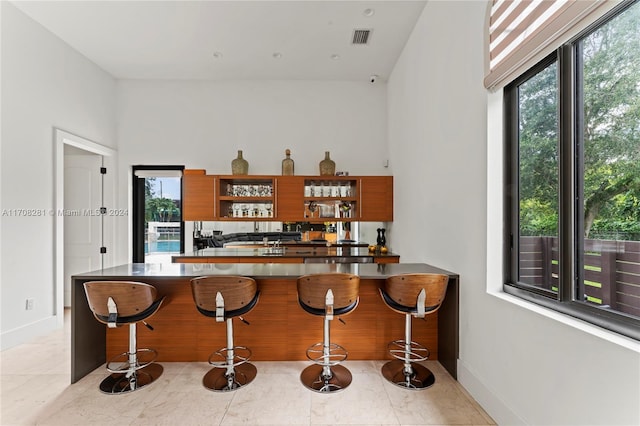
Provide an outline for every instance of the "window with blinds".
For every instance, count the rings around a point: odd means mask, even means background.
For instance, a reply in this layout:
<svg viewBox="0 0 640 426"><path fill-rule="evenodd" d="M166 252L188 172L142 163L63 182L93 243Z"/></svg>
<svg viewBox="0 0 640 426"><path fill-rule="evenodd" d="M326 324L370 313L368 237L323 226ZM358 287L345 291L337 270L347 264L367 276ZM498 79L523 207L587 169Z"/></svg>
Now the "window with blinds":
<svg viewBox="0 0 640 426"><path fill-rule="evenodd" d="M506 85L569 39L574 36L620 2L616 1L596 0L494 0L490 6L488 29L488 70L485 77L485 87L492 89L500 88Z"/></svg>

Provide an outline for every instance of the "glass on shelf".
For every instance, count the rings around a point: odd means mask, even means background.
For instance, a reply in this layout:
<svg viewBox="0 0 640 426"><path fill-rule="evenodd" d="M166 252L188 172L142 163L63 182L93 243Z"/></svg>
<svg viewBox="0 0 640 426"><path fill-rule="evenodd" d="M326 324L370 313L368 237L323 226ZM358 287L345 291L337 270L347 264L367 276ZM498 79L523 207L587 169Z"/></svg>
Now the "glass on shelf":
<svg viewBox="0 0 640 426"><path fill-rule="evenodd" d="M330 196L333 197L339 197L340 195L340 187L339 183L334 184L336 185L331 185L330 189L331 191Z"/></svg>

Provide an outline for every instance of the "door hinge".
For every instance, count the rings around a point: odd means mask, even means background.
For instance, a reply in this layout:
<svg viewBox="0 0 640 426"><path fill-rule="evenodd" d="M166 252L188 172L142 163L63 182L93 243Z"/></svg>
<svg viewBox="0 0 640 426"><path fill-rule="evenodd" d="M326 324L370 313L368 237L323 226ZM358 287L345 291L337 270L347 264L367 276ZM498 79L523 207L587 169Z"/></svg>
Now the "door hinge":
<svg viewBox="0 0 640 426"><path fill-rule="evenodd" d="M107 252L107 248L105 247L100 247L100 254L106 254Z"/></svg>
<svg viewBox="0 0 640 426"><path fill-rule="evenodd" d="M100 167L100 173L104 175L105 174L107 173L107 168L105 167Z"/></svg>

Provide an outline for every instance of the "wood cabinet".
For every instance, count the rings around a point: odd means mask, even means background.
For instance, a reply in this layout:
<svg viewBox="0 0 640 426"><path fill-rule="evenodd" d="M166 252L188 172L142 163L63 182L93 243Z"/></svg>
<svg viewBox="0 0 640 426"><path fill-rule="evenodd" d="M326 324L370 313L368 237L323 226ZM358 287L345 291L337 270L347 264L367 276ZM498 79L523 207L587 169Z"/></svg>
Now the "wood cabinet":
<svg viewBox="0 0 640 426"><path fill-rule="evenodd" d="M275 196L274 185L274 178L270 176L218 176L216 190L219 195L215 198L218 216L217 220L223 221L226 220L248 220L253 221L274 220L275 216L274 205Z"/></svg>
<svg viewBox="0 0 640 426"><path fill-rule="evenodd" d="M359 220L358 186L359 182L357 178L332 176L330 177L323 177L309 176L304 178L303 201L304 199L302 221L311 222L343 221Z"/></svg>
<svg viewBox="0 0 640 426"><path fill-rule="evenodd" d="M367 176L360 178L360 214L359 221L393 221L393 176Z"/></svg>
<svg viewBox="0 0 640 426"><path fill-rule="evenodd" d="M206 175L205 170L185 170L182 180L182 195L183 199L182 204L182 215L184 221L209 221L216 220L217 217L214 205L215 193L215 176L210 175Z"/></svg>
<svg viewBox="0 0 640 426"><path fill-rule="evenodd" d="M206 175L204 170L185 170L183 181L183 220L250 221L312 222L375 221L393 221L393 176L264 176L254 175L244 176Z"/></svg>
<svg viewBox="0 0 640 426"><path fill-rule="evenodd" d="M303 210L304 202L303 198L304 192L304 178L299 176L278 176L276 179L276 220L284 222L296 222L303 221Z"/></svg>

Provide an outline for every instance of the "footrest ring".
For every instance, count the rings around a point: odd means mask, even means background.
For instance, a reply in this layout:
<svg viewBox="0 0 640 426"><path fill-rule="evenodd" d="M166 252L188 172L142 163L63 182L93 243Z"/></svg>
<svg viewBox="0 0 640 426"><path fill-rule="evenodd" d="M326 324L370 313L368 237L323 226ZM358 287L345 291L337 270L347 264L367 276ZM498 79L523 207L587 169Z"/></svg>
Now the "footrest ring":
<svg viewBox="0 0 640 426"><path fill-rule="evenodd" d="M387 347L391 356L399 360L414 362L426 361L430 355L430 351L422 345L416 342L411 341L407 350L406 340L396 340L388 343Z"/></svg>
<svg viewBox="0 0 640 426"><path fill-rule="evenodd" d="M345 348L340 345L333 343L329 344L329 354L325 356L324 353L324 347L323 343L316 343L308 348L306 351L306 355L308 359L318 365L327 366L335 366L347 359L348 353Z"/></svg>
<svg viewBox="0 0 640 426"><path fill-rule="evenodd" d="M235 367L243 364L248 362L252 356L252 352L249 348L241 346L235 346L233 349L234 355L232 363L230 364L227 358L228 348L223 348L211 354L208 359L208 363L214 367L219 368L226 368L230 366ZM221 359L219 362L212 359L217 358Z"/></svg>
<svg viewBox="0 0 640 426"><path fill-rule="evenodd" d="M106 364L106 370L111 373L125 373L142 369L153 363L157 359L158 353L155 349L138 349L135 354L136 356L136 361L135 365L131 365L129 357L131 354L128 352L124 352L117 355L108 360ZM142 359L148 357L148 354L151 354L151 359Z"/></svg>

